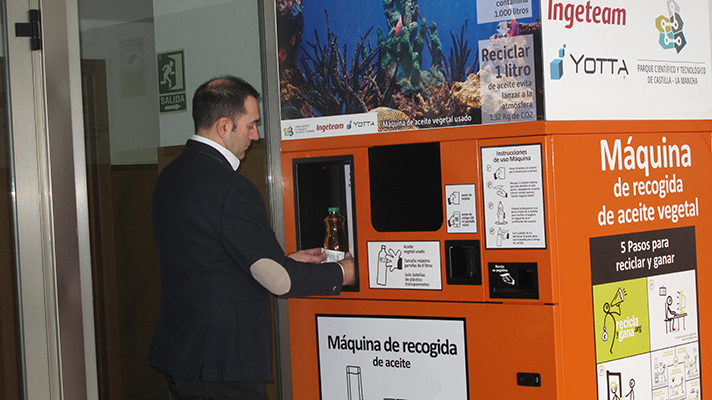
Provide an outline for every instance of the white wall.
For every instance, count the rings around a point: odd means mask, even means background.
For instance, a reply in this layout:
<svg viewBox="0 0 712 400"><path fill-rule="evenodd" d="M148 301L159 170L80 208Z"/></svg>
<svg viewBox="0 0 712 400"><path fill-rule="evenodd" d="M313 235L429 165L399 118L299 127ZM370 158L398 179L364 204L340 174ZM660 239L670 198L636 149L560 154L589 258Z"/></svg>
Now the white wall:
<svg viewBox="0 0 712 400"><path fill-rule="evenodd" d="M160 146L182 145L194 132L191 114L193 93L198 86L213 77L228 74L242 77L259 91L261 87L261 65L259 45L259 24L258 3L253 0L236 0L232 1L210 0L197 1L187 0L154 0L155 40L156 52L184 49L185 65L187 112L183 113L165 114L160 116Z"/></svg>
<svg viewBox="0 0 712 400"><path fill-rule="evenodd" d="M191 114L193 92L198 86L212 77L229 74L241 77L261 91L261 65L258 3L252 0L153 0L154 19L146 18L140 22L130 22L95 20L80 21L82 59L106 59L111 161L114 165L157 163L157 146L183 145L194 132ZM187 108L186 112L159 115L156 53L184 49Z"/></svg>
<svg viewBox="0 0 712 400"><path fill-rule="evenodd" d="M152 23L134 23L95 21L81 21L81 59L106 59L106 65L111 153L112 164L132 164L157 163L156 148L159 144L157 77L155 60L154 29Z"/></svg>

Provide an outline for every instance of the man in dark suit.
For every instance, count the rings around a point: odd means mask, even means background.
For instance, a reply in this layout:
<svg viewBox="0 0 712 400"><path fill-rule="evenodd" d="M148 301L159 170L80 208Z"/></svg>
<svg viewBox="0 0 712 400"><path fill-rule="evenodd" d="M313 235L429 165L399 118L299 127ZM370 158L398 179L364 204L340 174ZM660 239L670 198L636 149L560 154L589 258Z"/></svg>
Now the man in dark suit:
<svg viewBox="0 0 712 400"><path fill-rule="evenodd" d="M208 81L197 89L193 99L195 134L186 144L183 152L161 172L154 191L153 206L154 231L161 262L161 307L148 358L151 363L165 373L173 399L265 399L263 381L271 379L269 294L292 296L339 294L342 286L354 283L354 262L350 256L338 263L317 264L324 258L319 248L285 255L267 221L259 193L254 184L236 171L251 141L259 139L256 126L259 121L258 92L241 78L226 76Z"/></svg>

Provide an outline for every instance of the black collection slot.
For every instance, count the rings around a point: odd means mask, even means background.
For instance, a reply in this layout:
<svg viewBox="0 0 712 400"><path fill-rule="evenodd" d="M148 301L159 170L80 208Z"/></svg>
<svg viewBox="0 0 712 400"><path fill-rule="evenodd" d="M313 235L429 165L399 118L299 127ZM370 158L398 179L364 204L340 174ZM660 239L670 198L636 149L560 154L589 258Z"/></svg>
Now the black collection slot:
<svg viewBox="0 0 712 400"><path fill-rule="evenodd" d="M341 156L297 159L293 160L293 176L295 200L296 233L297 249L305 249L323 247L325 232L324 218L327 216L329 207L339 207L340 214L346 217L346 227L356 263L356 285L344 287L344 291L358 291L358 267L355 200L353 182L353 155Z"/></svg>
<svg viewBox="0 0 712 400"><path fill-rule="evenodd" d="M382 232L438 231L443 223L442 185L440 143L429 143L405 144L372 147L368 149L371 204L371 223L375 230Z"/></svg>
<svg viewBox="0 0 712 400"><path fill-rule="evenodd" d="M481 257L480 256L480 240L445 240L445 249L447 272L447 284L482 285Z"/></svg>
<svg viewBox="0 0 712 400"><path fill-rule="evenodd" d="M504 263L488 263L489 274L490 298L516 299L539 299L538 272L537 263L517 263L508 262Z"/></svg>

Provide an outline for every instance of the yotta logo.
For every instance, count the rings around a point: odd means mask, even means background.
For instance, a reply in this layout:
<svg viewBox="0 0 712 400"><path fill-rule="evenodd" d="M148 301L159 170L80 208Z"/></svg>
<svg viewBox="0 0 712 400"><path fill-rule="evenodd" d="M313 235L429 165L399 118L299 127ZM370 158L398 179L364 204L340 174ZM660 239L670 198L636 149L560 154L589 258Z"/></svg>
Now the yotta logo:
<svg viewBox="0 0 712 400"><path fill-rule="evenodd" d="M569 73L598 76L599 75L620 75L627 76L629 73L625 59L621 59L608 56L589 56L585 54L575 55L569 51L568 57L573 62L573 70L569 70ZM552 80L558 80L562 78L564 73L564 61L566 58L566 46L565 43L558 53L558 58L554 59L550 64L550 75Z"/></svg>
<svg viewBox="0 0 712 400"><path fill-rule="evenodd" d="M371 127L375 127L375 123L373 121L369 120L362 121L354 120L350 120L346 128L348 130L352 128L352 126L358 128Z"/></svg>
<svg viewBox="0 0 712 400"><path fill-rule="evenodd" d="M680 15L680 6L673 0L667 0L668 16L662 15L656 18L655 23L659 33L659 44L664 49L670 49L674 48L678 54L685 47L686 43L685 37L682 31L683 25L683 21Z"/></svg>
<svg viewBox="0 0 712 400"><path fill-rule="evenodd" d="M550 74L552 80L560 80L564 73L563 66L563 58L565 55L565 50L566 46L565 43L558 53L558 58L554 60L550 63Z"/></svg>

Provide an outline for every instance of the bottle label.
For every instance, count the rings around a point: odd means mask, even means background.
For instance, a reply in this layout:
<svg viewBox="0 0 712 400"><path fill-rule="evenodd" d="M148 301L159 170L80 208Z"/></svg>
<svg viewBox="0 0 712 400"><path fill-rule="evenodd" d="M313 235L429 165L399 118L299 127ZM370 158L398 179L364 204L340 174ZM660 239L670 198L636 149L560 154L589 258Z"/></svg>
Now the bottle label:
<svg viewBox="0 0 712 400"><path fill-rule="evenodd" d="M345 252L333 250L325 249L323 247L322 252L326 254L326 259L322 262L337 262L344 259L345 257Z"/></svg>

